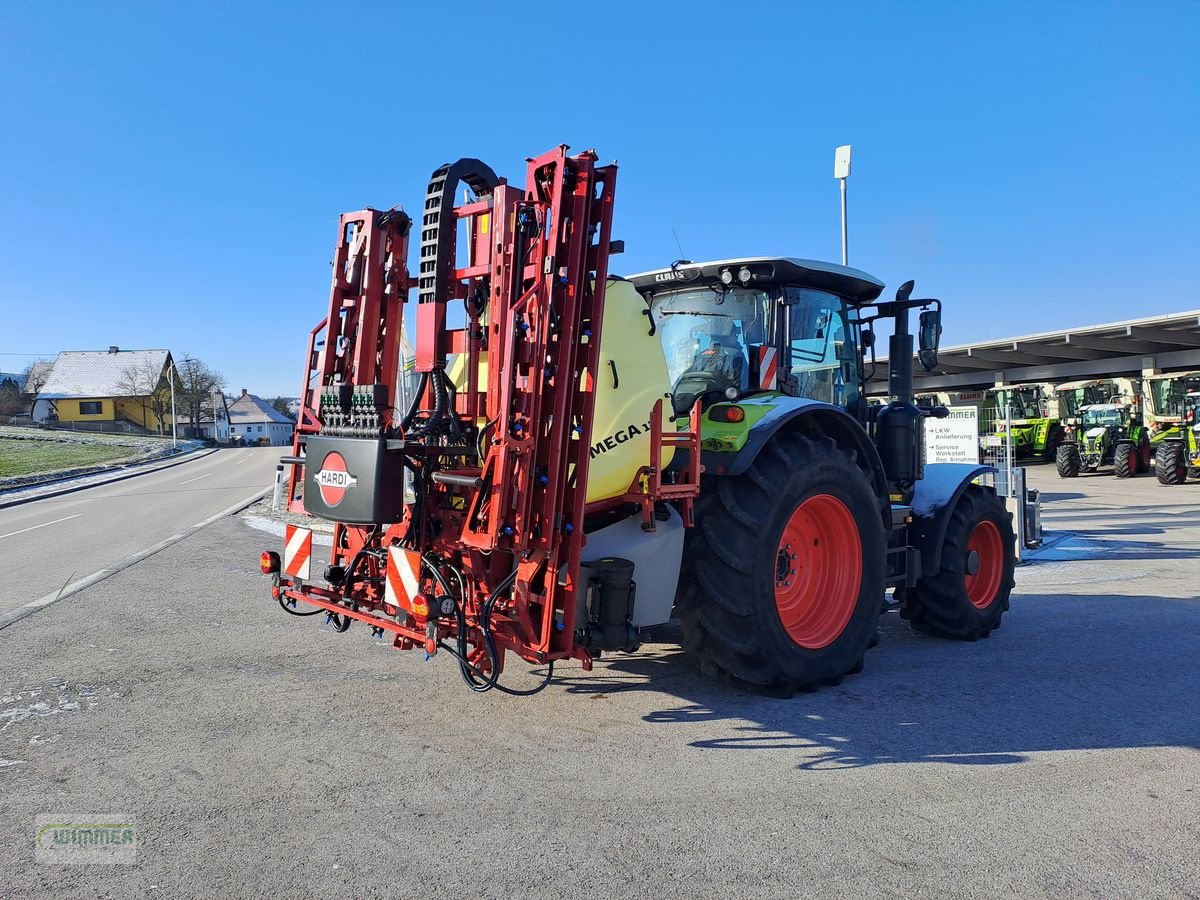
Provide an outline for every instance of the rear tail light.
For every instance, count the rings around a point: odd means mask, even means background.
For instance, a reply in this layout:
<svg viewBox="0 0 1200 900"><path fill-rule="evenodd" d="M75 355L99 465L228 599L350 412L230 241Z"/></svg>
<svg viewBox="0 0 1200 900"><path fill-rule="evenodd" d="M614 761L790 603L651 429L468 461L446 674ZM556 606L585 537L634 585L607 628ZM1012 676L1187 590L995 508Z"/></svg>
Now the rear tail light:
<svg viewBox="0 0 1200 900"><path fill-rule="evenodd" d="M710 409L709 414L710 420L718 422L739 423L745 421L745 413L743 408L735 405L729 406L715 406Z"/></svg>
<svg viewBox="0 0 1200 900"><path fill-rule="evenodd" d="M264 575L277 574L280 570L280 558L279 554L271 551L263 551L260 557L260 569Z"/></svg>

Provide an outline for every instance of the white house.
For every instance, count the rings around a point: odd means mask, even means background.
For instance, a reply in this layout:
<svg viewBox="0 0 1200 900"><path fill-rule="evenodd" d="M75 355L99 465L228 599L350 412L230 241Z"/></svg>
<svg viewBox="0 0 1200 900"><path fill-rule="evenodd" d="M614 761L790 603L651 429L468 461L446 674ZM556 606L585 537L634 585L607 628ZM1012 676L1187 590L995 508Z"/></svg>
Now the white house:
<svg viewBox="0 0 1200 900"><path fill-rule="evenodd" d="M229 409L223 392L218 390L212 392L210 400L203 408L198 423L193 423L188 415L179 415L179 427L181 436L215 441L220 444L230 443L231 427Z"/></svg>
<svg viewBox="0 0 1200 900"><path fill-rule="evenodd" d="M293 440L294 428L293 420L277 411L270 403L257 396L249 394L244 387L240 397L228 406L230 435L231 440L241 439L247 444L256 444L265 439L273 446L290 446Z"/></svg>

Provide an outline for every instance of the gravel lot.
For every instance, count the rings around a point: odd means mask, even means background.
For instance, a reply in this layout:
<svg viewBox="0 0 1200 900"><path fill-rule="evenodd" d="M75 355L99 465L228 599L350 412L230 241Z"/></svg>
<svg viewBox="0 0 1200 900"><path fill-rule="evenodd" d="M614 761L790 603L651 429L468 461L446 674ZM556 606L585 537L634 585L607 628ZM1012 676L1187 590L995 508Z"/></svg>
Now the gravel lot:
<svg viewBox="0 0 1200 900"><path fill-rule="evenodd" d="M1196 688L1200 655L1200 484L1164 489L1152 479L1083 478L1066 483L1039 469L1030 480L1046 490L1048 526L1073 532L1019 572L1017 596L1002 630L970 646L917 636L890 613L864 673L837 687L783 701L744 694L703 678L672 644L605 660L590 675L573 668L535 699L471 695L447 658L396 653L355 627L340 637L314 619L290 619L274 606L256 569L257 551L278 541L230 518L0 633L0 855L4 896L597 896L944 896L1194 897L1200 895L1200 702ZM49 866L33 860L34 817L72 811L134 815L140 842L135 866Z"/></svg>

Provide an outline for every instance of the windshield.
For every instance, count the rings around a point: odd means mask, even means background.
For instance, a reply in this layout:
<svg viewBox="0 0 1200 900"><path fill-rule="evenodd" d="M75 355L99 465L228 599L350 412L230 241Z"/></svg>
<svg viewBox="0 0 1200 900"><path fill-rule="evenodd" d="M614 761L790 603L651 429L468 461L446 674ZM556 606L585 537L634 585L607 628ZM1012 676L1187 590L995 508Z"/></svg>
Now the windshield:
<svg viewBox="0 0 1200 900"><path fill-rule="evenodd" d="M845 304L841 298L827 292L804 288L788 288L785 294L789 312L788 371L794 381L796 395L847 407L858 396L859 378L857 323L849 318Z"/></svg>
<svg viewBox="0 0 1200 900"><path fill-rule="evenodd" d="M998 391L998 410L1002 415L1006 407L1011 407L1011 418L1018 419L1041 418L1046 415L1042 399L1042 392L1040 388L1027 388L1007 389Z"/></svg>
<svg viewBox="0 0 1200 900"><path fill-rule="evenodd" d="M1091 404L1101 404L1109 402L1112 398L1115 388L1112 384L1099 384L1064 390L1059 392L1060 407L1060 418L1074 418L1078 416L1082 408Z"/></svg>
<svg viewBox="0 0 1200 900"><path fill-rule="evenodd" d="M677 413L687 412L698 396L711 392L722 394L731 386L740 393L749 389L750 381L749 345L766 343L772 331L768 324L772 307L767 292L737 288L722 292L706 286L655 296L653 308L654 319L660 331Z"/></svg>
<svg viewBox="0 0 1200 900"><path fill-rule="evenodd" d="M1179 417L1185 414L1189 392L1200 386L1200 376L1193 375L1167 379L1155 379L1150 382L1152 404L1154 413L1162 416Z"/></svg>
<svg viewBox="0 0 1200 900"><path fill-rule="evenodd" d="M1105 407L1090 407L1083 410L1082 422L1084 427L1111 426L1120 426L1124 424L1126 412L1124 407L1117 407L1107 406Z"/></svg>

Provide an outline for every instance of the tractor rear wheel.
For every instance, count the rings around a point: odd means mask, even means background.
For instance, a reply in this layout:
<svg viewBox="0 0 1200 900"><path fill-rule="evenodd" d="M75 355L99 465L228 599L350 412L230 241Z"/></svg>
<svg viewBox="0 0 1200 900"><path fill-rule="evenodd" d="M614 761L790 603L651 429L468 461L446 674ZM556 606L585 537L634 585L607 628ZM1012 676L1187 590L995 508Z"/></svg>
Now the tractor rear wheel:
<svg viewBox="0 0 1200 900"><path fill-rule="evenodd" d="M1181 441L1166 440L1159 445L1155 459L1155 466L1157 478L1161 484L1170 485L1184 484L1187 477L1187 462L1184 447Z"/></svg>
<svg viewBox="0 0 1200 900"><path fill-rule="evenodd" d="M921 579L914 588L904 592L901 613L915 629L945 637L971 641L986 637L999 625L1004 612L1009 608L1010 593L1014 585L1015 541L1010 515L1002 498L983 488L972 486L960 498L949 521L942 549L940 570L935 574Z"/></svg>
<svg viewBox="0 0 1200 900"><path fill-rule="evenodd" d="M684 649L698 656L703 671L732 678L764 692L782 696L840 681L843 676L861 671L865 651L877 641L877 624L884 602L886 545L880 501L854 456L831 440L784 432L766 444L744 475L705 477L696 511L697 528L689 529L676 611L684 632Z"/></svg>
<svg viewBox="0 0 1200 900"><path fill-rule="evenodd" d="M1135 447L1132 443L1119 443L1114 450L1114 474L1119 478L1129 478L1137 474L1138 462Z"/></svg>
<svg viewBox="0 0 1200 900"><path fill-rule="evenodd" d="M1059 476L1063 478L1076 477L1079 473L1082 461L1076 444L1072 442L1064 442L1059 444L1056 453L1056 467Z"/></svg>

